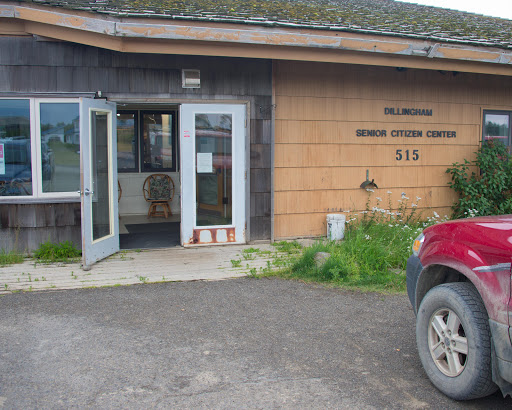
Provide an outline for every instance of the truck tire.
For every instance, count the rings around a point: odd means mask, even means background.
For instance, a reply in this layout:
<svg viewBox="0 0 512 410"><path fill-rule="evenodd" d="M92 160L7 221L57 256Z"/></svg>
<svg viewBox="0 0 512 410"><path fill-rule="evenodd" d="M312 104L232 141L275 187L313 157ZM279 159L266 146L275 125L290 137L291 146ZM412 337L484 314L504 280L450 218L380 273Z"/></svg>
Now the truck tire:
<svg viewBox="0 0 512 410"><path fill-rule="evenodd" d="M463 282L443 284L435 287L426 294L420 305L417 316L416 333L418 352L423 366L432 383L441 391L449 397L456 400L468 400L487 396L495 392L498 388L492 381L491 344L492 343L487 311L476 289L471 283Z"/></svg>

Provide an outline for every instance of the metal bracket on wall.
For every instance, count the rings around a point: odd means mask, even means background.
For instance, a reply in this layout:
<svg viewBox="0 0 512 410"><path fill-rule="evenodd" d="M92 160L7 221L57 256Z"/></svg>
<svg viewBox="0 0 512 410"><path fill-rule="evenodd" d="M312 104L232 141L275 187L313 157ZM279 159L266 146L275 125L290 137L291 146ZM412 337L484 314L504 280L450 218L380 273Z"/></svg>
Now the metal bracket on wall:
<svg viewBox="0 0 512 410"><path fill-rule="evenodd" d="M367 168L366 173L366 179L360 186L361 188L366 189L378 188L377 184L373 181L375 180L373 178L370 182L369 177L369 171Z"/></svg>
<svg viewBox="0 0 512 410"><path fill-rule="evenodd" d="M259 112L261 113L265 113L271 110L276 108L276 104L272 104L268 106L265 106L259 105Z"/></svg>

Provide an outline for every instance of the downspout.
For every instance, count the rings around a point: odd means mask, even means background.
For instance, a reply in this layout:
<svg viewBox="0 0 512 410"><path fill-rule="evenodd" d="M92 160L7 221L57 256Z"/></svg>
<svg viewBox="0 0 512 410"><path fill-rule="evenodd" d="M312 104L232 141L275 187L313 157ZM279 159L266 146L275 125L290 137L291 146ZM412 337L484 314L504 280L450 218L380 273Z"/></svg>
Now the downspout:
<svg viewBox="0 0 512 410"><path fill-rule="evenodd" d="M271 141L270 153L271 159L271 193L271 243L273 243L275 239L274 232L274 172L275 164L274 160L275 144L275 118L276 96L275 87L276 67L275 60L272 60L272 71L271 75L272 77L271 81L272 81L271 119L271 129L270 133Z"/></svg>

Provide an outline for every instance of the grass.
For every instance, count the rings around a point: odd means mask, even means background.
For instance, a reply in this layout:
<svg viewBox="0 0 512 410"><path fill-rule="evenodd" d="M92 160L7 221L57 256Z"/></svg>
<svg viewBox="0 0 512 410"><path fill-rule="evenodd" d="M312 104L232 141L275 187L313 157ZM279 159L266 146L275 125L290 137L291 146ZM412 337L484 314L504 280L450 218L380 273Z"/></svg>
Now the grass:
<svg viewBox="0 0 512 410"><path fill-rule="evenodd" d="M0 250L0 266L4 266L18 263L22 263L24 261L24 257L21 253L14 251L6 252L4 249Z"/></svg>
<svg viewBox="0 0 512 410"><path fill-rule="evenodd" d="M326 241L317 243L304 249L303 253L294 260L289 268L284 270L281 274L286 277L312 281L330 283L344 288L357 289L365 291L403 292L406 288L404 269L407 259L410 255L411 233L416 233L416 228L402 229L403 227L376 224L368 225L362 223L346 230L344 241L339 243ZM317 266L315 255L319 252L326 252L330 254L323 265Z"/></svg>
<svg viewBox="0 0 512 410"><path fill-rule="evenodd" d="M76 248L70 241L66 241L56 244L49 241L41 244L37 250L33 254L34 258L39 262L47 263L62 262L73 262L78 260L81 255L81 251Z"/></svg>
<svg viewBox="0 0 512 410"><path fill-rule="evenodd" d="M239 260L231 260L232 267L234 268L241 267L241 259L237 259Z"/></svg>
<svg viewBox="0 0 512 410"><path fill-rule="evenodd" d="M434 213L435 217L423 221L415 213L417 203L408 209L408 199L404 193L394 213L390 202L389 210L385 210L378 207L370 207L370 195L367 204L367 210L348 218L344 240L340 242L321 240L301 251L299 243L281 242L274 245L281 252L287 252L291 259L279 271L266 273L268 275L277 275L285 278L324 283L343 288L364 291L372 291L390 293L402 293L406 291L405 269L407 260L411 253L411 245L413 241L425 227L441 221L438 215ZM318 252L325 252L329 254L324 263L316 263L315 258ZM378 205L381 199L377 197ZM415 198L417 202L422 198Z"/></svg>

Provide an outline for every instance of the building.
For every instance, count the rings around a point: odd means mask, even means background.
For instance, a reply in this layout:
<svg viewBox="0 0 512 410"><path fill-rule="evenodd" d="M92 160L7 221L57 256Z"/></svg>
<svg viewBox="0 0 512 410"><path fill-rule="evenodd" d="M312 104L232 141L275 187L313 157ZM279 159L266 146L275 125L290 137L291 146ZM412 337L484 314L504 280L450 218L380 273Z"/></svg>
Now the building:
<svg viewBox="0 0 512 410"><path fill-rule="evenodd" d="M176 189L170 208L179 224L180 242L183 246L324 235L326 214L364 209L369 194L360 186L370 179L378 186L377 195L395 203L404 193L426 213L447 213L454 200L445 171L452 163L472 158L484 138L499 138L510 144L512 101L512 21L388 0L239 1L223 0L216 2L46 0L42 1L0 1L0 248L32 249L45 240L82 242L86 265L119 249L119 226L134 215L146 215L149 205L143 197L143 183L150 174L163 173L172 176ZM19 155L20 143L30 154Z"/></svg>

